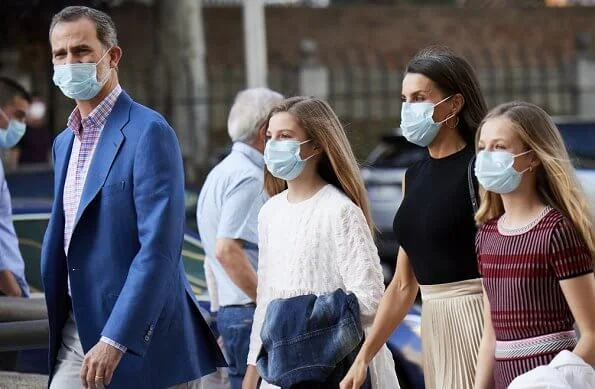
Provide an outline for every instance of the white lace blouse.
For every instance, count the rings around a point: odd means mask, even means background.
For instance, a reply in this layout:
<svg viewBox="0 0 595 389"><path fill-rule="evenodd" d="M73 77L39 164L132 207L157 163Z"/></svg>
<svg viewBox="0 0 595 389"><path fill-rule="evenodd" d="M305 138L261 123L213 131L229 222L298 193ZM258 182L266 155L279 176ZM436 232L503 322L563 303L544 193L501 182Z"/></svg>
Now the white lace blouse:
<svg viewBox="0 0 595 389"><path fill-rule="evenodd" d="M260 335L268 303L276 298L287 298L307 294L324 295L340 288L357 296L360 308L362 325L366 331L372 323L384 290L383 277L378 253L362 211L344 194L332 185L327 185L312 197L299 203L288 203L286 191L270 199L262 208L259 215L259 250L257 304L251 336L248 364L255 365L262 343ZM399 389L392 356L385 345L369 365L374 389ZM260 388L276 388L269 384L263 383Z"/></svg>

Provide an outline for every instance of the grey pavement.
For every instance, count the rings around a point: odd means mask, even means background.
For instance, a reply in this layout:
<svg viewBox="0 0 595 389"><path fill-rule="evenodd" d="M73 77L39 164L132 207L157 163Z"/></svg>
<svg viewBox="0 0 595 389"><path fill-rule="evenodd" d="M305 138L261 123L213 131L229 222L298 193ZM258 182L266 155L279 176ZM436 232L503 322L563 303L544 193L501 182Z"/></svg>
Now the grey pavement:
<svg viewBox="0 0 595 389"><path fill-rule="evenodd" d="M26 374L0 371L0 389L43 389L47 388L47 383L48 377L44 375L30 374Z"/></svg>

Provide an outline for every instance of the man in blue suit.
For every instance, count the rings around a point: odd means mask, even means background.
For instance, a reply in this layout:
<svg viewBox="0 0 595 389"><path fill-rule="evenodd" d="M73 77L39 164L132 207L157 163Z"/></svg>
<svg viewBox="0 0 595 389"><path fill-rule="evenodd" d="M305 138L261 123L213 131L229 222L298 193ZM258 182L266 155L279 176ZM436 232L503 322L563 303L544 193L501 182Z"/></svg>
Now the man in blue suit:
<svg viewBox="0 0 595 389"><path fill-rule="evenodd" d="M76 107L68 119L68 126L55 140L53 150L55 169L55 199L42 250L42 272L50 326L49 360L51 389L86 387L141 388L200 387L199 379L226 363L200 312L185 275L180 257L184 231L184 178L181 154L175 133L162 116L132 100L119 85L117 71L122 52L118 45L115 24L105 13L86 7L69 7L54 16L50 29L50 37L54 67L54 82L66 96L76 101Z"/></svg>

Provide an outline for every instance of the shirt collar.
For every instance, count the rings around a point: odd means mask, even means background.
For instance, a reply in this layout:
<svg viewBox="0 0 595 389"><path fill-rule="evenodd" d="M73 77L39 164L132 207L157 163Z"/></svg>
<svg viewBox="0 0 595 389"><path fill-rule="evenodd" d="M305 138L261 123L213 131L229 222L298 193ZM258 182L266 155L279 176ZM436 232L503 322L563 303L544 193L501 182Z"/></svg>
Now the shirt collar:
<svg viewBox="0 0 595 389"><path fill-rule="evenodd" d="M238 152L243 154L261 169L264 169L264 158L262 154L257 150L251 146L245 143L241 142L235 142L232 148L232 152Z"/></svg>
<svg viewBox="0 0 595 389"><path fill-rule="evenodd" d="M87 128L92 128L100 130L103 129L108 117L112 110L122 90L121 86L118 84L92 111L87 118L82 118L77 106L70 115L68 120L67 125L79 139L81 138L83 129Z"/></svg>

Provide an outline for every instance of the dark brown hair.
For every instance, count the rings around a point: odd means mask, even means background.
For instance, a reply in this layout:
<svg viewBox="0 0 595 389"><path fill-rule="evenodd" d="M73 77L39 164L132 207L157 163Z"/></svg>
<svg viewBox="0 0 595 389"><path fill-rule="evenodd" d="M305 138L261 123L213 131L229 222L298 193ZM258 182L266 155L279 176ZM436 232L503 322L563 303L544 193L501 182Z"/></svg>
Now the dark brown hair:
<svg viewBox="0 0 595 389"><path fill-rule="evenodd" d="M446 48L438 47L431 47L419 51L406 67L406 73L415 73L422 74L432 80L444 97L460 94L464 97L464 104L459 114L460 120L458 127L462 138L469 144L473 144L478 126L487 113L487 105L483 96L475 71L467 61Z"/></svg>
<svg viewBox="0 0 595 389"><path fill-rule="evenodd" d="M85 18L95 23L97 37L104 47L107 49L118 45L117 32L115 24L110 16L104 12L85 6L70 6L63 9L58 13L53 16L50 26L50 36L57 24L64 22L73 22Z"/></svg>
<svg viewBox="0 0 595 389"><path fill-rule="evenodd" d="M24 87L17 82L11 79L4 77L0 77L0 107L3 107L13 102L13 99L18 96L24 99L30 103L32 101L31 96L25 89Z"/></svg>

